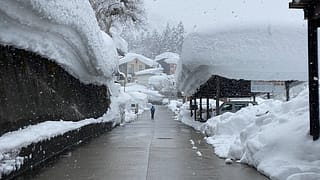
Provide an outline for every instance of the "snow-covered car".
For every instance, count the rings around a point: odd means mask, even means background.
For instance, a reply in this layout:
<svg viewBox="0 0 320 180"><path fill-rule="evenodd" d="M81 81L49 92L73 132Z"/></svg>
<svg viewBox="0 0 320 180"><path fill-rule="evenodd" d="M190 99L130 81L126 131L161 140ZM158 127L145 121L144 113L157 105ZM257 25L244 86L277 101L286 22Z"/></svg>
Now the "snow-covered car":
<svg viewBox="0 0 320 180"><path fill-rule="evenodd" d="M244 107L246 107L252 105L257 105L257 103L252 101L227 101L229 102L225 102L221 105L219 111L220 109L220 114L222 114L226 112L230 112L234 113L238 111Z"/></svg>

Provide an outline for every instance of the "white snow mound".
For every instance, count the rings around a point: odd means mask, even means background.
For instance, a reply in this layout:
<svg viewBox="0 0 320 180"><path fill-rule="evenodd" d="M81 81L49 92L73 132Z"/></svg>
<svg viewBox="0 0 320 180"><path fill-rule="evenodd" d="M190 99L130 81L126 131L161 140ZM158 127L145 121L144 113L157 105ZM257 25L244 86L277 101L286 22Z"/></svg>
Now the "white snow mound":
<svg viewBox="0 0 320 180"><path fill-rule="evenodd" d="M12 45L18 48L26 49L48 58L56 62L72 75L85 83L90 83L105 84L107 80L111 80L111 76L117 64L117 56L116 49L111 38L100 30L93 9L87 0L69 0L67 1L57 0L0 0L0 44L8 45Z"/></svg>
<svg viewBox="0 0 320 180"><path fill-rule="evenodd" d="M276 0L262 1L247 0L245 1L212 1L212 5L216 7L216 22L192 33L187 36L183 45L181 57L176 70L178 87L186 95L190 95L213 75L218 75L235 79L258 80L296 80L305 81L307 77L307 28L300 11L296 11L288 9L288 2ZM272 13L269 12L272 8Z"/></svg>

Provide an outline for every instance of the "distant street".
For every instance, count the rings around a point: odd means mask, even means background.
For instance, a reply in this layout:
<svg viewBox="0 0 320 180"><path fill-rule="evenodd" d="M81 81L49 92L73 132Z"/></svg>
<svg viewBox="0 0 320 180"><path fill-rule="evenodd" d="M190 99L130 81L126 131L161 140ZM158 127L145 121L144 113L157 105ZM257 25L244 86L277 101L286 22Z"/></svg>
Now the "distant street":
<svg viewBox="0 0 320 180"><path fill-rule="evenodd" d="M53 179L66 180L82 180L86 179L103 180L163 180L205 180L209 179L220 180L264 180L268 179L251 168L245 165L235 163L230 165L225 164L224 160L216 157L211 146L207 145L203 139L203 136L191 128L178 121L173 120L173 113L166 108L161 106L156 106L155 120L151 120L149 110L139 116L137 121L115 129L78 147L71 152L67 153L50 165L31 177L25 177L21 179L49 180ZM194 143L194 149L190 141L191 139Z"/></svg>

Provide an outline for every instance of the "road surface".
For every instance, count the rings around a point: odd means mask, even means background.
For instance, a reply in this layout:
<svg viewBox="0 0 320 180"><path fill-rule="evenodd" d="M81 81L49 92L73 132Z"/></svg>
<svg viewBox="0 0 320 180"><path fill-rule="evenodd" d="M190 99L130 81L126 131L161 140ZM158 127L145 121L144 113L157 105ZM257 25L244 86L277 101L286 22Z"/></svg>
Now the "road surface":
<svg viewBox="0 0 320 180"><path fill-rule="evenodd" d="M149 110L138 116L137 121L115 129L92 140L79 146L73 150L64 154L54 162L51 163L34 174L19 179L50 180L56 179L61 180L210 180L248 180L252 179L257 180L264 180L268 179L256 171L256 170L245 165L234 163L230 165L225 164L224 160L217 157L213 152L213 148L205 143L202 135L191 128L178 121L173 120L173 113L163 106L156 107L155 119L151 120ZM193 149L190 140L194 140L197 150ZM198 155L197 151L201 152L202 156Z"/></svg>

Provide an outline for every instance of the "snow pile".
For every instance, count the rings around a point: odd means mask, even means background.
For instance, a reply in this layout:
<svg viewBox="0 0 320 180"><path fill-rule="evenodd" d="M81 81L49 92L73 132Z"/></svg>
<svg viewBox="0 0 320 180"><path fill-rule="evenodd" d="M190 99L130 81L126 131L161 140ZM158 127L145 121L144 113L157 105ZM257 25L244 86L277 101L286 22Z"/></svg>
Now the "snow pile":
<svg viewBox="0 0 320 180"><path fill-rule="evenodd" d="M16 47L29 50L55 61L73 76L85 83L93 83L104 84L111 79L112 74L117 64L117 54L116 49L111 38L100 30L93 10L87 0L67 0L69 1L53 0L49 1L43 0L2 0L0 3L0 44L11 45Z"/></svg>
<svg viewBox="0 0 320 180"><path fill-rule="evenodd" d="M308 88L306 88L296 97L288 102L283 102L275 100L268 100L256 106L251 106L242 109L236 113L227 113L212 118L200 127L196 124L196 129L199 129L208 136L207 142L214 146L215 152L218 156L231 159L254 166L261 172L272 179L286 180L301 179L318 179L320 176L320 154L318 153L320 146L320 141L314 142L309 134ZM182 121L190 122L190 114L183 114L182 110Z"/></svg>
<svg viewBox="0 0 320 180"><path fill-rule="evenodd" d="M193 33L189 34L186 38L184 43L180 60L176 71L179 90L183 91L187 95L192 94L198 87L209 79L213 75L220 75L228 78L254 80L299 80L303 81L307 79L307 37L306 26L301 12L288 9L288 2L275 0L261 1L248 0L244 3L241 1L222 1L215 1L211 4L216 4L217 10L217 17L221 17L221 19L217 19L216 24ZM234 13L227 14L229 9ZM269 12L272 8L272 13Z"/></svg>
<svg viewBox="0 0 320 180"><path fill-rule="evenodd" d="M189 108L189 104L185 103L181 106L180 111L180 112L178 116L178 119L185 124L192 127L196 130L200 131L203 124L204 123L202 123L198 121L194 121L194 115L192 118L191 116Z"/></svg>
<svg viewBox="0 0 320 180"><path fill-rule="evenodd" d="M126 85L126 92L130 95L136 99L141 103L143 109L144 108L148 108L147 102L162 102L163 97L164 96L158 93L160 92L157 91L148 89L147 87L142 85L133 83L130 83Z"/></svg>
<svg viewBox="0 0 320 180"><path fill-rule="evenodd" d="M126 57L121 58L119 61L120 66L122 64L123 64L136 60L140 61L145 64L151 67L157 67L158 65L158 63L153 61L153 60L142 55L134 53L129 53L124 56Z"/></svg>
<svg viewBox="0 0 320 180"><path fill-rule="evenodd" d="M134 73L136 74L134 75L149 75L147 74L152 75L158 75L163 73L163 68L151 68L149 69L142 70Z"/></svg>
<svg viewBox="0 0 320 180"><path fill-rule="evenodd" d="M164 53L163 53L155 57L155 61L158 61L156 62L163 60L165 60L166 63L171 64L177 64L180 58L180 56L178 54L170 52L166 52Z"/></svg>
<svg viewBox="0 0 320 180"><path fill-rule="evenodd" d="M120 54L124 54L128 53L128 43L120 36L121 32L120 28L115 27L111 27L110 30L111 35L118 52L122 53Z"/></svg>
<svg viewBox="0 0 320 180"><path fill-rule="evenodd" d="M174 96L176 92L176 84L175 80L174 75L170 75L162 74L161 75L157 75L150 77L148 83L153 89L158 91L163 94L166 95Z"/></svg>
<svg viewBox="0 0 320 180"><path fill-rule="evenodd" d="M179 114L180 110L180 109L183 104L181 101L175 100L170 100L169 104L167 106L170 110L176 114Z"/></svg>

